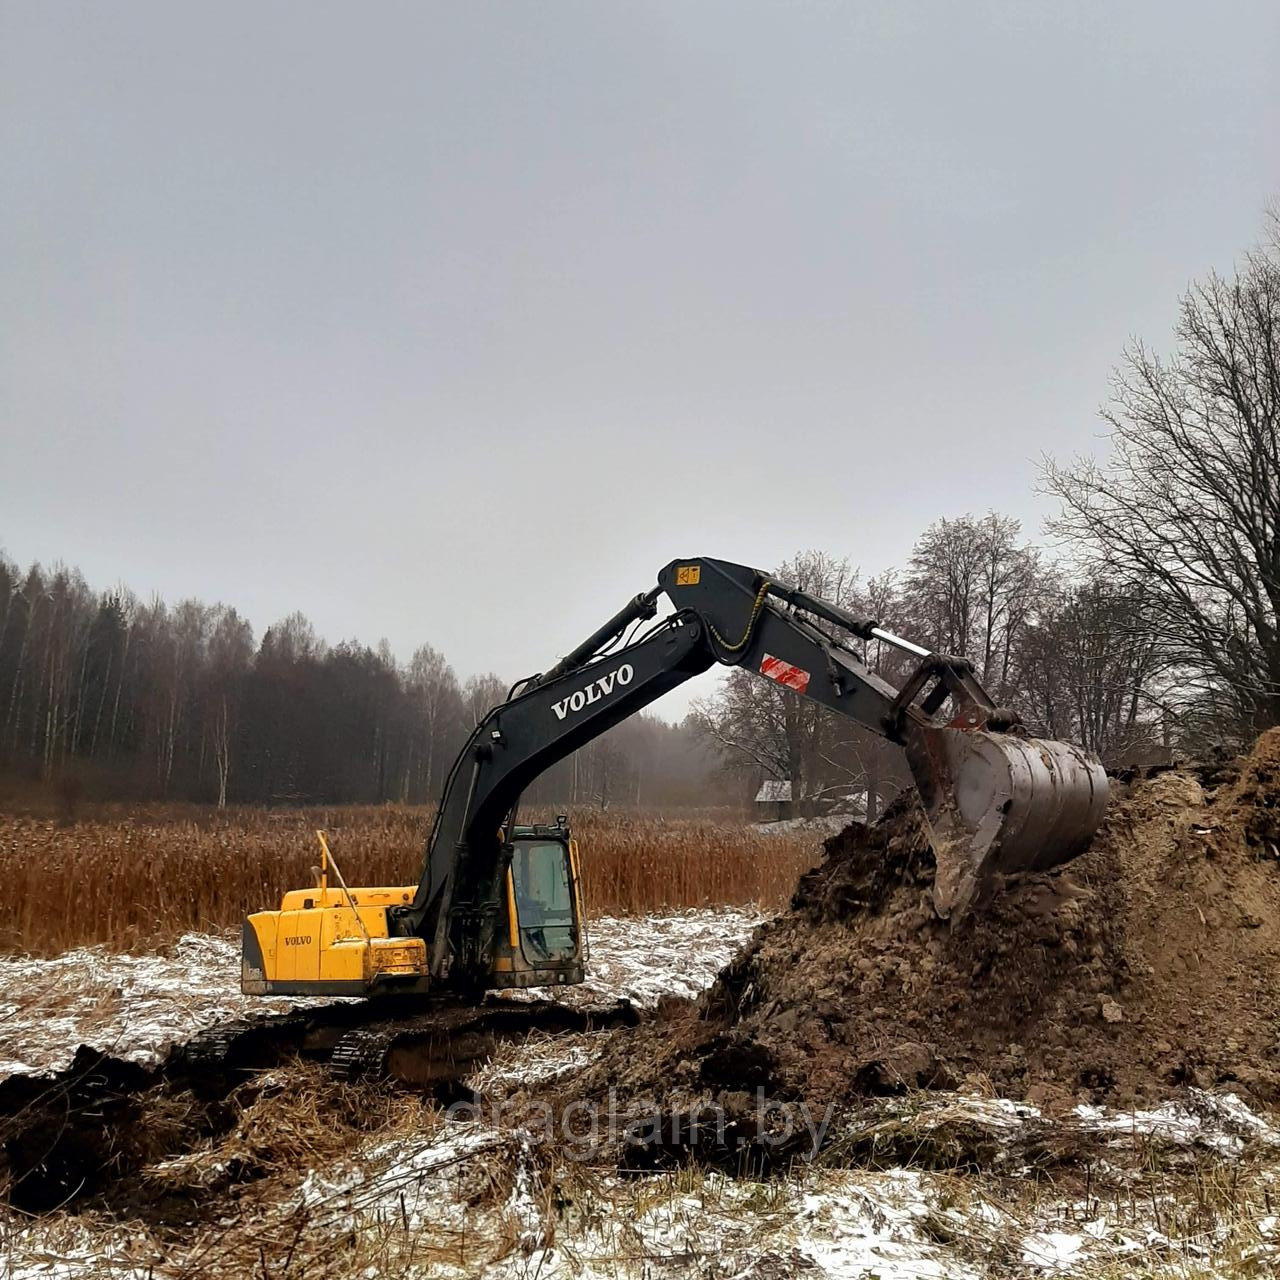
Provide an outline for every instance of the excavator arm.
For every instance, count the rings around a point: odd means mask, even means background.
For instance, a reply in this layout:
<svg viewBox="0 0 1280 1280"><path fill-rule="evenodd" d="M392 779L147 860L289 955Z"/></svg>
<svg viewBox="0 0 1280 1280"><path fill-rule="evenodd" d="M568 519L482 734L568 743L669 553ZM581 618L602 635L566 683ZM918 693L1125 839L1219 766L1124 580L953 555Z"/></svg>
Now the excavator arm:
<svg viewBox="0 0 1280 1280"><path fill-rule="evenodd" d="M923 802L938 863L934 900L940 915L959 915L996 874L1063 863L1087 846L1107 802L1105 775L1098 764L1070 745L1030 739L1012 714L993 705L963 658L935 655L837 606L746 566L709 558L675 560L660 572L656 589L638 596L550 670L522 682L480 721L452 768L430 836L423 875L412 903L392 911L395 932L426 939L432 975L480 976L486 971L501 910L501 888L506 869L501 829L510 823L523 790L548 767L715 663L745 668L848 717L903 747ZM861 656L869 639L903 648L920 662L900 690L871 671ZM628 644L628 633L657 616L659 597L665 594L676 611Z"/></svg>

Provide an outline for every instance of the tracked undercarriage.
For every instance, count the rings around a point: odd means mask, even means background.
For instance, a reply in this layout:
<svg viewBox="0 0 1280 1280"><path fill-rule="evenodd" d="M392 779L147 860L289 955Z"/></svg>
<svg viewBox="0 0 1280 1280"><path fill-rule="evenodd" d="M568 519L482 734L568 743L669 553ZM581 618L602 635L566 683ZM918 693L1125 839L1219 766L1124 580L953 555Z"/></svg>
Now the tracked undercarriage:
<svg viewBox="0 0 1280 1280"><path fill-rule="evenodd" d="M426 1088L453 1082L490 1056L498 1042L534 1033L584 1032L633 1023L639 1018L629 1002L569 1005L549 1000L490 997L477 1006L449 997L394 997L378 1000L339 1002L277 1015L261 1015L217 1025L173 1052L196 1075L264 1072L295 1056L328 1062L336 1080L384 1078L409 1086Z"/></svg>

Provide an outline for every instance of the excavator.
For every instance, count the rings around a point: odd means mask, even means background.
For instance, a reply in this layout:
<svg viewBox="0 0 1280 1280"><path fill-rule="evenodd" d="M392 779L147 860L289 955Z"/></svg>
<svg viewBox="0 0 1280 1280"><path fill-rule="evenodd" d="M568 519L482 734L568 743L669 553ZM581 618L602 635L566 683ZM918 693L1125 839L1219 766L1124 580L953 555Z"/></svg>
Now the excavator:
<svg viewBox="0 0 1280 1280"><path fill-rule="evenodd" d="M1102 765L1073 744L1032 738L1013 711L994 705L965 657L936 654L834 604L751 567L713 558L676 559L660 571L655 588L638 595L550 669L521 681L481 720L452 765L426 846L425 864L417 885L349 888L324 841L315 886L285 893L280 909L250 914L243 927L242 988L247 995L368 996L382 1008L411 996L444 996L466 1006L502 988L550 988L583 982L587 948L581 855L564 816L549 824L519 824L520 794L548 767L714 664L740 667L847 717L902 748L919 795L936 861L933 900L938 916L957 922L1008 875L1058 866L1085 850L1104 815L1108 784ZM868 667L866 646L873 641L907 653L914 669L897 688ZM664 595L674 611L658 617Z"/></svg>

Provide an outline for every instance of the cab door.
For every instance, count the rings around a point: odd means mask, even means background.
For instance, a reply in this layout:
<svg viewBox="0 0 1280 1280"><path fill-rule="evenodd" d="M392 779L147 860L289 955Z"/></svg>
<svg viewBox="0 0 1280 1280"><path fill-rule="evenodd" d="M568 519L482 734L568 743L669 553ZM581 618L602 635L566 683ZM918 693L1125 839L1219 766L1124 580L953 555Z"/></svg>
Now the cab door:
<svg viewBox="0 0 1280 1280"><path fill-rule="evenodd" d="M525 962L534 967L562 965L580 959L579 920L576 879L568 842L549 838L518 838L512 844L510 871L516 917L514 930Z"/></svg>

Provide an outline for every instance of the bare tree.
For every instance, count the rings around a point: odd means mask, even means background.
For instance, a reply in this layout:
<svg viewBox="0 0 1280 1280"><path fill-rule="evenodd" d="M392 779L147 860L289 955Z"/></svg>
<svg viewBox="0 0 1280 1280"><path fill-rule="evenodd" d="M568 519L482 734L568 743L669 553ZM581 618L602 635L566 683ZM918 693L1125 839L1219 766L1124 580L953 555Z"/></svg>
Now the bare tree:
<svg viewBox="0 0 1280 1280"><path fill-rule="evenodd" d="M1176 353L1165 360L1140 344L1130 347L1113 381L1113 396L1103 414L1110 426L1111 455L1105 466L1088 459L1065 465L1045 463L1046 487L1061 500L1061 513L1052 528L1076 541L1082 557L1094 572L1142 594L1145 602L1143 625L1153 632L1164 664L1180 673L1170 692L1173 706L1191 721L1208 719L1229 735L1246 736L1280 722L1280 245L1274 224L1271 244L1248 255L1230 280L1213 274L1184 295L1176 331ZM1112 637L1118 646L1129 642L1123 630Z"/></svg>
<svg viewBox="0 0 1280 1280"><path fill-rule="evenodd" d="M406 674L406 691L416 731L410 735L402 799L409 799L411 777L414 771L415 750L420 769L424 799L435 795L435 779L441 759L450 721L460 717L462 697L455 674L443 655L428 643L415 650Z"/></svg>
<svg viewBox="0 0 1280 1280"><path fill-rule="evenodd" d="M1040 568L1036 550L1019 544L1020 522L993 512L979 519L969 515L937 521L929 527L913 547L909 572L898 607L912 636L935 651L965 656L975 663L980 679L997 698L1005 695L1014 647L1034 599Z"/></svg>
<svg viewBox="0 0 1280 1280"><path fill-rule="evenodd" d="M477 726L484 717L492 708L505 701L508 690L508 684L495 674L491 672L486 674L467 677L462 694L465 718L468 731Z"/></svg>
<svg viewBox="0 0 1280 1280"><path fill-rule="evenodd" d="M983 557L983 538L972 517L965 516L954 519L943 518L932 524L917 541L912 551L906 587L908 607L912 620L912 632L918 641L936 652L968 656L979 623L981 594L980 579Z"/></svg>
<svg viewBox="0 0 1280 1280"><path fill-rule="evenodd" d="M1145 626L1146 606L1144 595L1099 579L1075 584L1056 584L1052 590L1041 590L1036 610L1025 627L1014 655L1012 676L1018 687L1017 704L1032 728L1046 737L1074 740L1112 763L1150 755L1163 728L1158 703L1159 658L1152 634ZM1117 634L1127 637L1123 645L1116 642Z"/></svg>
<svg viewBox="0 0 1280 1280"><path fill-rule="evenodd" d="M232 743L239 719L243 679L252 658L253 646L251 626L233 609L218 605L214 611L207 649L207 661L203 673L203 717L212 743L217 785L217 806L225 809L233 758Z"/></svg>

